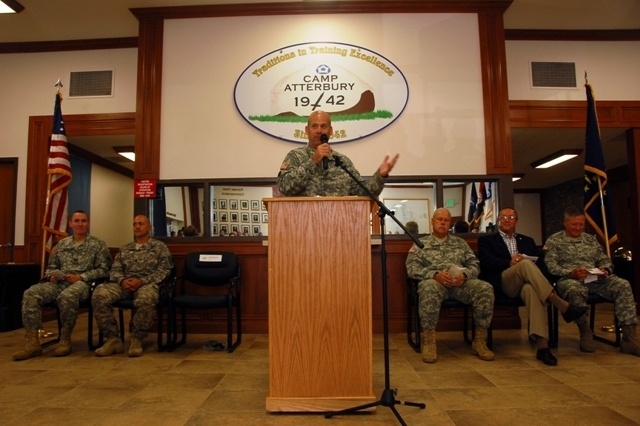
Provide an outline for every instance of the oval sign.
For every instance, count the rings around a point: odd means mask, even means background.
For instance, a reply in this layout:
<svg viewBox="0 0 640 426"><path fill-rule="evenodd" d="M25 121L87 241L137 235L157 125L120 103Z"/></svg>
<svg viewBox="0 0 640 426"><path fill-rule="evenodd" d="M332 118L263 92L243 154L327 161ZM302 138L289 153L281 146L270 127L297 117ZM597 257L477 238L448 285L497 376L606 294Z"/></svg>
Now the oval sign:
<svg viewBox="0 0 640 426"><path fill-rule="evenodd" d="M392 124L402 113L408 103L408 84L403 74L390 60L379 54L359 46L333 42L314 42L293 45L270 52L249 65L239 77L234 88L234 97L236 108L246 121L260 131L282 140L298 143L308 143L305 128L308 115L315 110L322 110L331 114L334 132L332 143L347 142L367 137Z"/></svg>

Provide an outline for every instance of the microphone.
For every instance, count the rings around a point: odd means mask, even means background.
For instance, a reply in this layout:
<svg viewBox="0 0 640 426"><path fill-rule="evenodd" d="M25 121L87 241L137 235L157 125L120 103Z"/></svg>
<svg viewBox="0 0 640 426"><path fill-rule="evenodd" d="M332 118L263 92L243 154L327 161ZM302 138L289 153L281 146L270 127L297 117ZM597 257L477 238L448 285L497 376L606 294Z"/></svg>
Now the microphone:
<svg viewBox="0 0 640 426"><path fill-rule="evenodd" d="M328 135L326 134L321 134L320 138L321 144L329 143L328 142ZM328 159L327 157L323 157L322 159L323 169L326 170L328 169Z"/></svg>

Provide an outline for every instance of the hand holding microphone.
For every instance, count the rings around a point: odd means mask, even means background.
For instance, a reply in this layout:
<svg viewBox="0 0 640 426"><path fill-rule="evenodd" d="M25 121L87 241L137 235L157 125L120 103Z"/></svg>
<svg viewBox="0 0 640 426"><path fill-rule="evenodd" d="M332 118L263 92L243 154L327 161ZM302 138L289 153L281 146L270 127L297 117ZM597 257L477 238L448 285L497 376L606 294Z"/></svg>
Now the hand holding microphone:
<svg viewBox="0 0 640 426"><path fill-rule="evenodd" d="M323 133L320 137L321 144L327 144L328 142L328 135ZM328 169L328 159L327 157L323 157L322 159L323 169L326 170Z"/></svg>

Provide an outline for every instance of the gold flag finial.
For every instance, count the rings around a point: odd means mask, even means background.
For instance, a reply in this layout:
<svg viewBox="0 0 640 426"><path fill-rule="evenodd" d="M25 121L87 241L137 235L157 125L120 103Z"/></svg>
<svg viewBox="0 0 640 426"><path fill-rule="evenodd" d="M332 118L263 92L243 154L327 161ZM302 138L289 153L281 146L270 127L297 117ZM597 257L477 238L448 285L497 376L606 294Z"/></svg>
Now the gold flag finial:
<svg viewBox="0 0 640 426"><path fill-rule="evenodd" d="M588 75L586 70L585 69L584 74L585 84L588 84Z"/></svg>
<svg viewBox="0 0 640 426"><path fill-rule="evenodd" d="M56 86L56 91L59 95L61 89L63 86L60 79L59 78L54 86L55 88Z"/></svg>

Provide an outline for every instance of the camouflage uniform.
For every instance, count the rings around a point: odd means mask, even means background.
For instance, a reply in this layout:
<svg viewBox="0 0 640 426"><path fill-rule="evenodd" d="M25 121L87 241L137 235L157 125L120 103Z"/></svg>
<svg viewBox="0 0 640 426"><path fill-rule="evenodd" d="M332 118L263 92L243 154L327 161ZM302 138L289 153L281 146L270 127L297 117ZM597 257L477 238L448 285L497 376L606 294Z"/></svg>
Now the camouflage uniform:
<svg viewBox="0 0 640 426"><path fill-rule="evenodd" d="M449 234L444 241L440 243L432 234L420 239L424 246L422 250L414 244L411 248L406 261L407 273L410 278L421 280L418 289L420 300L419 311L423 330L435 330L442 301L451 298L473 306L474 321L479 328L489 329L492 320L494 300L494 292L490 283L477 279L480 269L478 260L464 239ZM438 273L449 269L453 265L464 267L467 280L461 287L454 287L448 288L437 282L433 277Z"/></svg>
<svg viewBox="0 0 640 426"><path fill-rule="evenodd" d="M116 256L111 269L110 276L111 282L99 285L94 291L92 297L92 304L96 321L105 338L118 337L119 333L118 325L113 313L111 304L118 301L132 296L122 288L120 283L126 278L138 278L142 280L142 285L133 295L136 312L133 318L133 335L141 339L145 338L153 324L156 312L156 306L159 301L159 284L168 277L173 266L170 253L166 245L161 241L151 238L148 242L137 247L136 243L132 242L124 245Z"/></svg>
<svg viewBox="0 0 640 426"><path fill-rule="evenodd" d="M280 192L286 196L340 196L359 195L364 196L369 195L340 167L331 164L327 170L323 169L322 163L316 165L312 160L314 151L309 145L292 150L287 154L278 174L277 183ZM377 170L373 176L366 180L360 178L360 175L349 158L333 150L332 157L338 157L347 169L375 195L379 195L383 189L385 180ZM334 162L330 158L329 163Z"/></svg>
<svg viewBox="0 0 640 426"><path fill-rule="evenodd" d="M43 305L55 300L60 308L61 324L64 329L72 330L76 322L80 302L88 298L90 291L89 283L99 278L108 276L111 260L111 255L104 241L88 234L83 241L76 245L71 235L59 241L50 256L45 274L46 281L32 286L24 292L22 303L22 318L25 329L40 329L42 325L41 312ZM83 279L72 284L62 280L55 283L49 282L53 270L59 270L67 274L80 275Z"/></svg>
<svg viewBox="0 0 640 426"><path fill-rule="evenodd" d="M570 238L563 230L550 236L544 245L545 255L545 262L550 273L557 276L561 277L557 282L557 288L560 295L572 305L579 307L587 307L586 300L589 292L594 293L614 302L615 314L621 326L638 324L637 317L632 290L629 282L613 274L613 265L594 236L583 232L578 238ZM570 272L577 268L584 268L589 269L594 267L607 269L609 273L607 277L587 284L569 277Z"/></svg>

